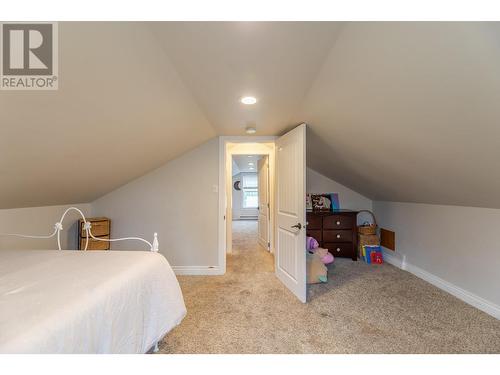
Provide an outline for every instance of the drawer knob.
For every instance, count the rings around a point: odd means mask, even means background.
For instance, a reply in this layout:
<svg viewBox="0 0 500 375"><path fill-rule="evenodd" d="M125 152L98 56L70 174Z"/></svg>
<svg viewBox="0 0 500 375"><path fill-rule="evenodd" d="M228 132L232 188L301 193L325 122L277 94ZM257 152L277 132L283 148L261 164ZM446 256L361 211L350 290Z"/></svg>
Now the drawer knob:
<svg viewBox="0 0 500 375"><path fill-rule="evenodd" d="M337 221L336 224L339 225L342 223L339 221Z"/></svg>
<svg viewBox="0 0 500 375"><path fill-rule="evenodd" d="M336 238L340 239L338 238L341 238L341 236L342 235L338 234L337 233Z"/></svg>
<svg viewBox="0 0 500 375"><path fill-rule="evenodd" d="M342 249L338 248L336 250L337 252L341 252L339 251Z"/></svg>

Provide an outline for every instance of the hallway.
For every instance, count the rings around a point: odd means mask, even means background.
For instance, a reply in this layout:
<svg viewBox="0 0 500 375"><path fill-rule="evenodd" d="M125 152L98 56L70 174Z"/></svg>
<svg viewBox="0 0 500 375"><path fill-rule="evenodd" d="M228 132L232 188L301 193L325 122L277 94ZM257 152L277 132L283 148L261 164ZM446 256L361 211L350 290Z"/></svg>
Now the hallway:
<svg viewBox="0 0 500 375"><path fill-rule="evenodd" d="M247 273L274 272L274 256L258 244L257 229L258 224L257 221L245 220L238 220L232 222L233 232L233 253L227 257L227 271L235 273Z"/></svg>

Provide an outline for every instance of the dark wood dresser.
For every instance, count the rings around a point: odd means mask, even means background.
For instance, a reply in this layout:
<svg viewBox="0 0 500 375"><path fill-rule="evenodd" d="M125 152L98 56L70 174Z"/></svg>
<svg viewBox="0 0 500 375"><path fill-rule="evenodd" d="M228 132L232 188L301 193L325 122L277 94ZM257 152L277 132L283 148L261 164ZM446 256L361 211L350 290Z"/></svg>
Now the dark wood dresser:
<svg viewBox="0 0 500 375"><path fill-rule="evenodd" d="M356 222L357 211L345 210L338 210L336 211L325 212L307 211L307 223L306 230L307 236L313 237L319 242L320 246L327 249L336 257L347 257L357 261L357 220Z"/></svg>

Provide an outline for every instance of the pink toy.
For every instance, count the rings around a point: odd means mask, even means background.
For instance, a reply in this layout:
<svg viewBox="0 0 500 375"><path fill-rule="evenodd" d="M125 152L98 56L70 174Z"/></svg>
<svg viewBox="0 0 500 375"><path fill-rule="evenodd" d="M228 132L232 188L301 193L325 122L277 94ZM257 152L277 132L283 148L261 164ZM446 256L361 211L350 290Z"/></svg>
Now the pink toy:
<svg viewBox="0 0 500 375"><path fill-rule="evenodd" d="M334 258L332 254L327 251L329 250L322 248L318 248L314 250L321 258L323 264L329 264L333 262L334 260Z"/></svg>
<svg viewBox="0 0 500 375"><path fill-rule="evenodd" d="M318 241L312 237L306 237L306 249L312 253L316 253L317 252L320 257L323 264L328 264L332 263L334 260L333 254L329 253L327 249L320 248L319 245Z"/></svg>
<svg viewBox="0 0 500 375"><path fill-rule="evenodd" d="M325 256L321 258L323 263L325 264L329 264L333 262L334 260L334 256L330 253L328 252Z"/></svg>
<svg viewBox="0 0 500 375"><path fill-rule="evenodd" d="M306 249L309 250L313 250L318 248L319 246L319 244L317 240L312 237L306 237Z"/></svg>

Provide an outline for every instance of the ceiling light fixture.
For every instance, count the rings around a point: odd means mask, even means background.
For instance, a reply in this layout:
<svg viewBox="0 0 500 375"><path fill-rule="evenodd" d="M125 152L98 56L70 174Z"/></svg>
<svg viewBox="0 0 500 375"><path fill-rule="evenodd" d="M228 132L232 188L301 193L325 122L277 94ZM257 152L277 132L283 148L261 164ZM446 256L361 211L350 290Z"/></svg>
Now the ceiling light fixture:
<svg viewBox="0 0 500 375"><path fill-rule="evenodd" d="M251 96L246 96L241 98L241 103L242 103L246 105L252 105L256 103L257 101L257 99L255 97Z"/></svg>
<svg viewBox="0 0 500 375"><path fill-rule="evenodd" d="M256 132L256 128L254 127L248 126L250 127L246 127L245 132L248 134L255 134Z"/></svg>
<svg viewBox="0 0 500 375"><path fill-rule="evenodd" d="M252 162L247 163L250 165L248 166L252 166L255 164Z"/></svg>

